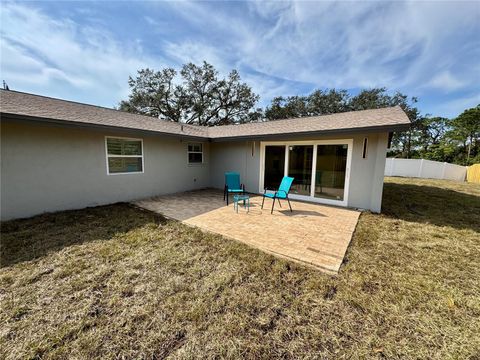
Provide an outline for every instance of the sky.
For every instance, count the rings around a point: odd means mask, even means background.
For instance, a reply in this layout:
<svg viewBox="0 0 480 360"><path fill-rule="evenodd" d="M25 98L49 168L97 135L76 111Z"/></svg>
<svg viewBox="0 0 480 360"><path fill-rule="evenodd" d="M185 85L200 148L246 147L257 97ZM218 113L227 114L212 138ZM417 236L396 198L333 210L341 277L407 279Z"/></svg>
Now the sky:
<svg viewBox="0 0 480 360"><path fill-rule="evenodd" d="M383 87L417 97L420 113L435 116L455 117L465 109L480 104L480 1L390 2L361 1L257 2L199 2L181 1L173 2L105 1L99 2L55 1L15 2L1 1L0 6L0 73L11 89L109 107L115 106L129 95L128 77L135 75L137 70L147 67L159 70L165 67L179 68L186 62L200 63L205 60L213 65L225 76L234 67L260 97L259 106L266 106L274 96L305 95L317 89L337 88L348 89L353 95L364 88Z"/></svg>

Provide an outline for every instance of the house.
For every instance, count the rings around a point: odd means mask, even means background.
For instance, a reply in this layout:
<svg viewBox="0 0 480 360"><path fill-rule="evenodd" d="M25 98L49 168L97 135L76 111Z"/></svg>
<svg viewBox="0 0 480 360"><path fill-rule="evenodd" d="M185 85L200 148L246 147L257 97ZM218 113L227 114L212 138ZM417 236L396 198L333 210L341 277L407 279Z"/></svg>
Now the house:
<svg viewBox="0 0 480 360"><path fill-rule="evenodd" d="M96 106L20 92L2 90L0 94L1 134L1 220L33 216L40 213L93 206L208 187L223 188L225 171L239 171L248 192L259 193L266 187L276 187L285 174L295 177L290 198L334 205L366 209L380 213L387 144L390 132L408 128L410 121L401 108L396 107L275 121L213 127L202 127L171 122Z"/></svg>

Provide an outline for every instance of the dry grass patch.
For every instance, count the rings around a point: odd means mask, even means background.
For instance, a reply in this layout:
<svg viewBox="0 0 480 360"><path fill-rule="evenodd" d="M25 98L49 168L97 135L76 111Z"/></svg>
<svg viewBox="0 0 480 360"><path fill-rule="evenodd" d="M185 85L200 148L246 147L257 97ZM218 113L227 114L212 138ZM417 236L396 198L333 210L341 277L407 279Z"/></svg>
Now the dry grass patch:
<svg viewBox="0 0 480 360"><path fill-rule="evenodd" d="M263 253L239 243L200 231L123 204L39 216L34 218L3 223L0 280L0 358L209 358L214 357L241 358L468 358L480 355L478 332L480 325L480 186L441 181L389 179L384 188L384 215L362 214L344 265L338 276L333 277Z"/></svg>

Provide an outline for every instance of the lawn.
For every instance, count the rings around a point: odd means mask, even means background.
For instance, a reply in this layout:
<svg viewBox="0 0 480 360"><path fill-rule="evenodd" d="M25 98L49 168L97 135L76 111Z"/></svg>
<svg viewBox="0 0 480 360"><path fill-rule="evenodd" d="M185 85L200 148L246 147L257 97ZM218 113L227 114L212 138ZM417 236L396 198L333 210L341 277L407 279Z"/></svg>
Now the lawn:
<svg viewBox="0 0 480 360"><path fill-rule="evenodd" d="M0 311L0 358L215 358L364 358L479 359L480 353L480 185L442 181L389 178L384 187L384 214L362 214L339 275L330 276L298 264L279 259L242 244L186 226L125 204L121 204L38 216L34 218L3 223L1 228Z"/></svg>

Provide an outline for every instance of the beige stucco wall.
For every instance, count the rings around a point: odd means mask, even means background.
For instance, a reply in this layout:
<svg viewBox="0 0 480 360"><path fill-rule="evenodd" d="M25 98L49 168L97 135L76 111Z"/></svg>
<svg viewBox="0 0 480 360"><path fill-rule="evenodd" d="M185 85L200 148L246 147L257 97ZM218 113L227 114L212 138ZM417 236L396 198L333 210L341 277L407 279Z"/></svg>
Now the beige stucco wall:
<svg viewBox="0 0 480 360"><path fill-rule="evenodd" d="M45 212L80 208L122 201L127 201L164 193L170 193L206 187L210 185L210 154L209 143L204 144L204 165L188 165L187 160L187 141L169 137L122 134L111 132L19 123L1 122L1 172L0 183L1 220L31 216ZM107 175L105 147L105 136L116 136L142 138L144 150L144 174Z"/></svg>
<svg viewBox="0 0 480 360"><path fill-rule="evenodd" d="M349 190L348 206L370 210L374 212L381 212L381 206L385 164L388 139L388 133L372 133L370 134L358 135L353 137L353 149L351 167L351 178ZM368 136L368 155L366 159L362 158L363 138Z"/></svg>
<svg viewBox="0 0 480 360"><path fill-rule="evenodd" d="M357 208L366 209L376 212L380 212L383 187L383 183L386 153L388 138L388 133L369 133L367 134L343 134L339 136L307 137L282 139L288 141L317 140L323 140L339 138L344 139L353 139L353 144L348 202L348 206ZM224 185L224 171L235 171L240 172L242 181L246 186L248 192L259 192L260 164L260 142L234 141L211 143L211 163L210 170L211 186L222 189ZM368 155L366 159L361 158L364 137L368 137ZM252 143L256 145L252 156ZM283 141L280 138L274 141Z"/></svg>
<svg viewBox="0 0 480 360"><path fill-rule="evenodd" d="M259 183L260 159L260 142L256 141L233 141L229 142L211 143L211 161L210 172L211 186L215 188L223 189L224 185L224 173L230 171L240 172L241 177L241 181L245 186L247 191L253 193L258 192Z"/></svg>

